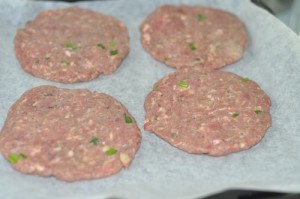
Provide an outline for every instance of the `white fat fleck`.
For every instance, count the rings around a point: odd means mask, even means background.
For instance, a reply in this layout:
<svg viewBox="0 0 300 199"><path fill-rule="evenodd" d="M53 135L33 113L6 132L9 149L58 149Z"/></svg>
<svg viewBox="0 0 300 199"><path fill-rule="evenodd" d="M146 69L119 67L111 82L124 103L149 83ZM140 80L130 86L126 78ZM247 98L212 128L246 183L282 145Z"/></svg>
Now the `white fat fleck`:
<svg viewBox="0 0 300 199"><path fill-rule="evenodd" d="M94 122L91 118L88 122L89 125L93 125L94 123Z"/></svg>
<svg viewBox="0 0 300 199"><path fill-rule="evenodd" d="M147 31L150 27L150 25L149 24L145 24L143 28L143 31Z"/></svg>
<svg viewBox="0 0 300 199"><path fill-rule="evenodd" d="M92 62L87 59L85 59L85 63L84 68L89 69L94 67L95 66L91 63ZM110 56L113 57L115 56Z"/></svg>
<svg viewBox="0 0 300 199"><path fill-rule="evenodd" d="M151 106L154 106L157 102L154 100L151 101Z"/></svg>
<svg viewBox="0 0 300 199"><path fill-rule="evenodd" d="M46 168L38 164L34 166L36 170L40 171L44 171L45 169Z"/></svg>
<svg viewBox="0 0 300 199"><path fill-rule="evenodd" d="M205 132L206 127L201 126L199 129L199 130L203 132L204 130Z"/></svg>
<svg viewBox="0 0 300 199"><path fill-rule="evenodd" d="M218 35L222 35L224 33L223 29L217 29L215 33Z"/></svg>
<svg viewBox="0 0 300 199"><path fill-rule="evenodd" d="M193 89L192 91L188 86L187 90L188 88L188 93L190 94L194 94L195 93Z"/></svg>
<svg viewBox="0 0 300 199"><path fill-rule="evenodd" d="M247 145L245 143L240 143L240 148L243 148Z"/></svg>
<svg viewBox="0 0 300 199"><path fill-rule="evenodd" d="M148 34L144 34L143 37L147 42L150 42L151 38L152 37Z"/></svg>
<svg viewBox="0 0 300 199"><path fill-rule="evenodd" d="M120 156L120 160L124 167L128 167L128 163L129 164L131 159L130 159L129 155L128 155L125 153L121 153Z"/></svg>
<svg viewBox="0 0 300 199"><path fill-rule="evenodd" d="M158 112L164 112L162 113L166 112L166 109L162 107L159 107Z"/></svg>
<svg viewBox="0 0 300 199"><path fill-rule="evenodd" d="M69 51L65 51L65 54L69 57L70 57L72 53Z"/></svg>
<svg viewBox="0 0 300 199"><path fill-rule="evenodd" d="M180 19L183 21L185 21L187 17L186 15L180 15Z"/></svg>
<svg viewBox="0 0 300 199"><path fill-rule="evenodd" d="M104 146L102 149L103 152L105 152L110 149L109 148L108 146Z"/></svg>
<svg viewBox="0 0 300 199"><path fill-rule="evenodd" d="M22 130L24 128L20 126L15 126L15 128L14 126L15 130Z"/></svg>
<svg viewBox="0 0 300 199"><path fill-rule="evenodd" d="M170 117L166 114L164 114L159 117L156 118L159 118L166 119Z"/></svg>
<svg viewBox="0 0 300 199"><path fill-rule="evenodd" d="M56 152L61 151L61 147L60 146L58 147L53 148L53 151Z"/></svg>
<svg viewBox="0 0 300 199"><path fill-rule="evenodd" d="M212 54L213 53L216 51L216 46L211 44L209 46L209 50Z"/></svg>
<svg viewBox="0 0 300 199"><path fill-rule="evenodd" d="M72 157L74 154L75 153L74 152L72 150L68 151L68 155L67 153L68 157Z"/></svg>
<svg viewBox="0 0 300 199"><path fill-rule="evenodd" d="M110 140L113 140L113 134L111 133L109 134Z"/></svg>
<svg viewBox="0 0 300 199"><path fill-rule="evenodd" d="M216 145L220 143L222 141L218 139L212 141L214 146L215 145Z"/></svg>
<svg viewBox="0 0 300 199"><path fill-rule="evenodd" d="M39 102L40 101L37 101L33 103L32 106L36 106Z"/></svg>
<svg viewBox="0 0 300 199"><path fill-rule="evenodd" d="M30 155L33 156L41 151L41 147L37 147L35 148L31 148L31 150Z"/></svg>
<svg viewBox="0 0 300 199"><path fill-rule="evenodd" d="M65 116L64 118L70 118L71 114L68 112Z"/></svg>
<svg viewBox="0 0 300 199"><path fill-rule="evenodd" d="M26 98L22 100L20 104L22 104L26 102L27 100L27 98Z"/></svg>
<svg viewBox="0 0 300 199"><path fill-rule="evenodd" d="M61 158L57 157L56 158L52 160L48 163L53 164L54 164L60 161L60 159Z"/></svg>

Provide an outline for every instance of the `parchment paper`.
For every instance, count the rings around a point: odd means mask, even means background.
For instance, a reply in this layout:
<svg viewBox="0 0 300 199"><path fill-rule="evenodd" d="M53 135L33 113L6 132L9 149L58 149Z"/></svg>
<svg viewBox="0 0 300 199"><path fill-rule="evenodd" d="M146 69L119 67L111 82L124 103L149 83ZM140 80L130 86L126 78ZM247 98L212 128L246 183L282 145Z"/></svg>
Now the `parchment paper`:
<svg viewBox="0 0 300 199"><path fill-rule="evenodd" d="M84 198L97 199L112 196L135 199L160 198L189 198L201 196L227 188L238 187L287 191L300 191L300 186L300 48L300 39L282 23L270 14L247 1L225 0L171 0L167 1L153 0L149 1L137 0L92 1L74 4L113 16L121 20L128 26L130 35L130 53L116 72L109 76L101 76L91 82L71 84L62 84L35 78L21 69L13 50L13 39L17 28L22 27L27 21L33 19L41 10L66 7L72 4L37 1L15 0L1 0L0 9L0 124L2 128L9 108L25 91L33 87L46 84L69 88L84 88L109 94L121 101L133 115L142 131L142 144L130 168L110 177L103 179L70 183L61 182L52 177L48 178L22 174L12 169L8 163L0 156L0 199L21 198L25 199L44 198ZM158 62L148 55L142 47L140 41L139 26L143 19L158 6L166 3L179 5L183 3L191 5L201 5L224 9L234 13L246 24L251 41L250 45L241 61L226 67L221 70L230 71L242 76L247 76L258 83L268 93L272 100L272 106L271 111L273 123L263 140L257 145L249 150L222 157L210 157L206 155L192 155L176 149L149 132L143 130L144 113L143 104L146 94L151 91L152 85L162 77L175 70Z"/></svg>

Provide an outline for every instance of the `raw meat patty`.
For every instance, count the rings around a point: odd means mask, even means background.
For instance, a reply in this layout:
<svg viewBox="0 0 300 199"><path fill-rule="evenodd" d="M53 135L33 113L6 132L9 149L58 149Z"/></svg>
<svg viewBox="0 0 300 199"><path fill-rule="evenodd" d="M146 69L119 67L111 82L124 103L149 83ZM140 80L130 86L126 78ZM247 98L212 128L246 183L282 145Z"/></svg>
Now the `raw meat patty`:
<svg viewBox="0 0 300 199"><path fill-rule="evenodd" d="M93 92L83 89L72 90L66 89L62 89L51 86L41 86L32 89L24 93L21 97L11 108L9 112L0 136L0 149L5 158L9 161L14 168L24 173L29 173L44 176L54 176L60 180L71 181L99 178L111 175L129 166L135 155L140 143L141 138L140 131L134 119L122 104L113 98L105 94Z"/></svg>
<svg viewBox="0 0 300 199"><path fill-rule="evenodd" d="M177 6L166 5L157 9L147 17L141 25L140 29L142 35L141 40L144 47L155 59L175 68L180 69L186 67L205 71L219 68L232 63L240 59L243 55L245 49L248 43L248 39L244 24L233 14L220 10L202 7L191 7L183 5Z"/></svg>
<svg viewBox="0 0 300 199"><path fill-rule="evenodd" d="M232 73L226 72L216 71L209 73L204 73L193 71L187 72L175 72L163 78L154 85L154 90L148 94L144 105L146 112L146 118L144 126L145 130L152 131L172 145L190 153L200 154L205 153L214 156L219 156L247 149L256 144L262 139L266 131L271 126L271 117L269 111L271 104L271 100L261 88L254 82L246 78L242 78Z"/></svg>
<svg viewBox="0 0 300 199"><path fill-rule="evenodd" d="M16 56L24 70L36 76L41 78L58 82L69 83L92 80L102 73L106 75L113 73L118 67L129 52L129 37L127 29L123 23L111 16L106 16L100 13L89 10L76 7L70 7L65 9L51 10L42 12L32 21L28 22L24 28L18 30L14 40Z"/></svg>

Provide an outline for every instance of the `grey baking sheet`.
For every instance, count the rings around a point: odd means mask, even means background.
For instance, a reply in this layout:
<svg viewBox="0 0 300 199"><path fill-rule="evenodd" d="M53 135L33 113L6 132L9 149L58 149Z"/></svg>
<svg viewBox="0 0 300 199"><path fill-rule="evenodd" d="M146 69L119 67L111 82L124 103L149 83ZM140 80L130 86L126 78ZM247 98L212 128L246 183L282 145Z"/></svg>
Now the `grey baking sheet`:
<svg viewBox="0 0 300 199"><path fill-rule="evenodd" d="M110 177L103 179L70 183L61 182L52 177L48 178L22 174L13 170L7 162L0 155L0 198L23 198L28 199L41 198L104 198L108 196L120 196L124 198L173 198L188 198L205 195L226 188L237 187L289 191L295 191L300 190L300 51L300 40L297 35L290 30L278 20L265 11L253 5L249 1L223 0L171 0L167 1L153 0L149 1L133 0L95 1L76 3L76 5L114 16L121 20L129 27L131 52L116 72L109 76L102 76L90 82L71 84L61 84L36 78L23 71L15 57L13 47L13 39L17 28L21 27L39 12L46 9L66 7L72 5L67 3L18 0L1 0L0 6L0 127L2 127L9 108L22 93L33 87L46 84L69 88L85 88L95 91L107 93L118 99L126 106L136 119L143 136L141 146L130 168ZM178 5L182 3L193 5L200 5L220 8L235 13L246 24L251 43L245 54L244 58L238 62L226 67L221 70L230 71L242 76L247 76L258 83L268 93L272 100L272 106L271 111L273 123L263 140L257 145L249 150L222 157L210 157L206 155L191 155L172 147L154 135L143 130L144 111L143 104L146 94L151 91L153 84L162 77L175 70L151 58L143 49L140 43L139 25L146 16L158 6L166 3Z"/></svg>

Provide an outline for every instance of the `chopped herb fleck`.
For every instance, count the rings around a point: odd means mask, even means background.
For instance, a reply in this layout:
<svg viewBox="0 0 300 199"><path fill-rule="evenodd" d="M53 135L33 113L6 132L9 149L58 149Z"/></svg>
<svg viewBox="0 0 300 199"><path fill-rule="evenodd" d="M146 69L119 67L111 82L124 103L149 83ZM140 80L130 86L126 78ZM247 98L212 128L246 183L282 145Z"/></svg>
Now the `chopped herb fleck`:
<svg viewBox="0 0 300 199"><path fill-rule="evenodd" d="M110 55L113 56L118 54L118 50L112 50L111 52L110 50Z"/></svg>
<svg viewBox="0 0 300 199"><path fill-rule="evenodd" d="M17 154L12 153L12 155L11 153L8 157L8 161L12 164L17 164L18 163L20 159L27 159L27 156L24 154L23 153Z"/></svg>
<svg viewBox="0 0 300 199"><path fill-rule="evenodd" d="M262 113L262 110L257 109L254 111L257 115L258 114Z"/></svg>
<svg viewBox="0 0 300 199"><path fill-rule="evenodd" d="M10 154L8 158L8 161L13 164L19 163L18 162L20 158L19 155L15 154Z"/></svg>
<svg viewBox="0 0 300 199"><path fill-rule="evenodd" d="M117 150L113 148L110 148L106 151L104 152L108 155L113 155L117 153Z"/></svg>
<svg viewBox="0 0 300 199"><path fill-rule="evenodd" d="M194 51L197 49L196 45L194 43L190 43L189 46L190 49Z"/></svg>
<svg viewBox="0 0 300 199"><path fill-rule="evenodd" d="M154 84L152 88L153 91L157 90L157 88L158 88L156 84Z"/></svg>
<svg viewBox="0 0 300 199"><path fill-rule="evenodd" d="M90 144L91 143L94 145L98 145L99 141L99 138L95 137L94 138L90 140Z"/></svg>
<svg viewBox="0 0 300 199"><path fill-rule="evenodd" d="M74 45L72 42L66 42L65 45L68 49L69 48L73 50L77 50L81 48L82 47Z"/></svg>
<svg viewBox="0 0 300 199"><path fill-rule="evenodd" d="M44 58L45 60L49 60L51 58L49 56L45 56Z"/></svg>
<svg viewBox="0 0 300 199"><path fill-rule="evenodd" d="M132 120L130 116L126 115L124 117L126 123L132 123Z"/></svg>
<svg viewBox="0 0 300 199"><path fill-rule="evenodd" d="M188 83L184 81L181 81L177 84L182 87L187 88L189 87L189 84Z"/></svg>
<svg viewBox="0 0 300 199"><path fill-rule="evenodd" d="M106 49L106 47L102 44L100 43L96 45L98 46L98 47L102 49Z"/></svg>
<svg viewBox="0 0 300 199"><path fill-rule="evenodd" d="M204 21L207 17L207 16L202 14L198 14L197 17L198 21Z"/></svg>
<svg viewBox="0 0 300 199"><path fill-rule="evenodd" d="M233 118L237 118L235 117L239 116L239 113L234 112L232 115Z"/></svg>
<svg viewBox="0 0 300 199"><path fill-rule="evenodd" d="M67 61L65 61L64 60L60 62L61 64L68 65L71 63Z"/></svg>
<svg viewBox="0 0 300 199"><path fill-rule="evenodd" d="M27 159L28 158L25 154L21 153L18 155L23 159Z"/></svg>
<svg viewBox="0 0 300 199"><path fill-rule="evenodd" d="M48 92L43 95L45 96L53 96L53 94L49 92Z"/></svg>
<svg viewBox="0 0 300 199"><path fill-rule="evenodd" d="M243 77L242 80L245 84L246 83L250 81L251 80L247 77Z"/></svg>
<svg viewBox="0 0 300 199"><path fill-rule="evenodd" d="M114 40L110 40L109 43L110 46L114 48L115 46L116 48L116 42Z"/></svg>

